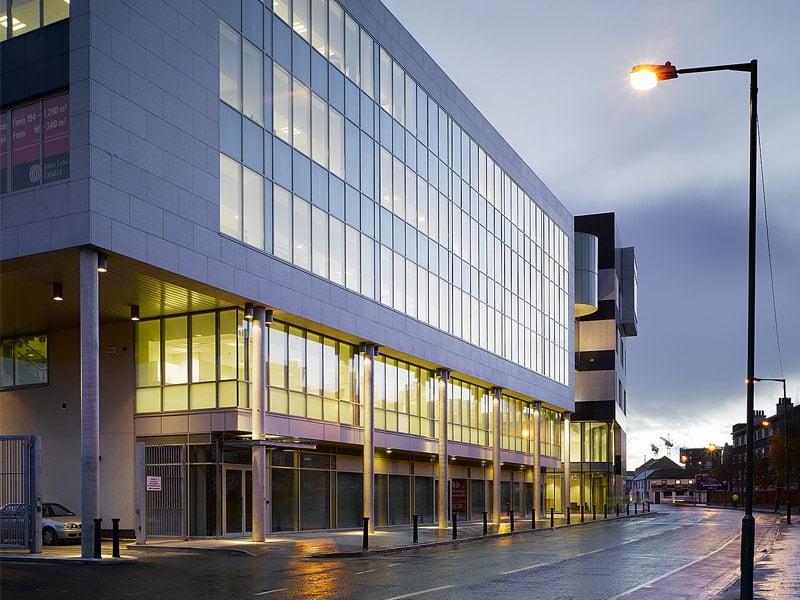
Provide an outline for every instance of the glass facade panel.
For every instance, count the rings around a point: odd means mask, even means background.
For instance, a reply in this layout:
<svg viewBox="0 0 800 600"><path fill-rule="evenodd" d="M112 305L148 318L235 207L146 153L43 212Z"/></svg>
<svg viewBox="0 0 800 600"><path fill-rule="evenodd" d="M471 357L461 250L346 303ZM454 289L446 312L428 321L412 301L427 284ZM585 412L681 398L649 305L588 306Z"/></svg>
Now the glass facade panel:
<svg viewBox="0 0 800 600"><path fill-rule="evenodd" d="M242 106L241 96L242 92L241 61L241 36L231 27L221 21L219 42L220 54L220 98L230 105L239 110Z"/></svg>

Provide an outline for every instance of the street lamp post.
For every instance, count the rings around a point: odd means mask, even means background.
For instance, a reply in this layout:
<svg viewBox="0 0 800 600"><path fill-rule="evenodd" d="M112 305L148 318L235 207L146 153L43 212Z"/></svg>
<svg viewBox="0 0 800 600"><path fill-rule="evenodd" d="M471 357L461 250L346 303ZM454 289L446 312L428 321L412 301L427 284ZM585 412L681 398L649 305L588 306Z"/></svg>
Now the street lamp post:
<svg viewBox="0 0 800 600"><path fill-rule="evenodd" d="M683 69L678 69L669 62L662 65L638 65L633 68L630 74L631 83L635 89L642 90L652 89L660 81L674 79L683 74L699 73L717 71L737 71L750 73L749 187L748 234L749 244L748 253L748 277L746 397L745 513L742 520L740 567L741 574L740 585L740 596L742 600L753 600L753 573L755 526L752 510L753 504L753 495L754 429L753 425L754 393L755 318L756 202L757 99L757 59L746 63L731 64Z"/></svg>
<svg viewBox="0 0 800 600"><path fill-rule="evenodd" d="M786 394L786 378L754 378L754 382L765 381L770 381L781 382L783 386L783 395L781 399L781 403L783 407L784 452L785 465L784 474L787 497L786 504L786 519L787 524L791 524L791 514L789 476L789 454L788 421L789 399Z"/></svg>

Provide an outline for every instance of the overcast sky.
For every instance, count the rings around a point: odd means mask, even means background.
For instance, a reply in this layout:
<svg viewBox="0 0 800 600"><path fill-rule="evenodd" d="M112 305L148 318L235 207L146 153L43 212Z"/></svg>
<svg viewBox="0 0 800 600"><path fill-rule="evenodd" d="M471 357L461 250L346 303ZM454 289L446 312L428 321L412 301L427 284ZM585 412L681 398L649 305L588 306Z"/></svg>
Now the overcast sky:
<svg viewBox="0 0 800 600"><path fill-rule="evenodd" d="M646 94L632 92L626 77L633 64L670 62L681 68L759 61L759 117L762 154L759 158L756 377L787 378L787 393L796 403L800 394L800 179L800 2L793 0L754 2L747 0L673 0L669 2L569 0L383 0L390 9L573 214L615 211L623 246L635 246L639 269L639 335L628 342L628 469L653 456L651 442L667 455L662 436L675 443L670 457L678 461L678 448L730 443L731 425L745 421L749 73L726 72L683 75ZM772 415L781 392L780 383L756 383L755 407ZM765 201L768 218L776 308L774 313L766 242Z"/></svg>

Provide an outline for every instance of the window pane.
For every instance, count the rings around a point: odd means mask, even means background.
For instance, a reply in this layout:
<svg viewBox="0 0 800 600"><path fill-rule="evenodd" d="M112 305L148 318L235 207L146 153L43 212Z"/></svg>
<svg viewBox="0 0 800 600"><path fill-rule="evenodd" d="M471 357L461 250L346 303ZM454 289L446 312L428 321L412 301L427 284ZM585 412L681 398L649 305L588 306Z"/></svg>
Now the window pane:
<svg viewBox="0 0 800 600"><path fill-rule="evenodd" d="M227 310L219 313L219 366L220 372L219 376L221 380L232 379L236 379L237 353L237 332L238 326L236 310Z"/></svg>
<svg viewBox="0 0 800 600"><path fill-rule="evenodd" d="M191 316L192 338L192 382L216 381L216 322L215 313L204 313Z"/></svg>
<svg viewBox="0 0 800 600"><path fill-rule="evenodd" d="M241 71L241 36L225 23L220 22L220 98L241 111L241 95L240 91Z"/></svg>
<svg viewBox="0 0 800 600"><path fill-rule="evenodd" d="M382 108L391 114L392 110L392 60L386 51L380 47L380 70L379 74L380 82L379 100Z"/></svg>
<svg viewBox="0 0 800 600"><path fill-rule="evenodd" d="M220 231L237 239L241 239L241 188L240 184L241 170L241 165L220 153Z"/></svg>
<svg viewBox="0 0 800 600"><path fill-rule="evenodd" d="M329 9L329 59L332 65L343 71L344 65L343 59L344 55L344 19L343 10L336 0L330 0Z"/></svg>
<svg viewBox="0 0 800 600"><path fill-rule="evenodd" d="M177 384L188 383L187 317L183 316L164 319L164 348L165 370L165 384Z"/></svg>
<svg viewBox="0 0 800 600"><path fill-rule="evenodd" d="M291 119L291 82L289 74L279 66L275 65L273 69L273 127L275 135L287 142L291 143L290 131Z"/></svg>
<svg viewBox="0 0 800 600"><path fill-rule="evenodd" d="M261 175L244 167L244 213L243 217L244 229L243 242L264 250L264 223L264 180Z"/></svg>
<svg viewBox="0 0 800 600"><path fill-rule="evenodd" d="M0 354L0 387L10 387L14 385L14 351L15 341L11 339L2 340L2 354ZM137 362L137 377L138 375L138 361Z"/></svg>
<svg viewBox="0 0 800 600"><path fill-rule="evenodd" d="M321 395L322 391L322 336L314 333L308 332L306 341L307 379L306 391L310 394Z"/></svg>
<svg viewBox="0 0 800 600"><path fill-rule="evenodd" d="M310 204L298 196L294 196L293 211L293 260L294 264L307 270L311 270L311 258L310 247L311 239Z"/></svg>
<svg viewBox="0 0 800 600"><path fill-rule="evenodd" d="M310 91L296 79L294 79L293 110L293 145L299 151L307 155L310 155L309 139L311 120L310 111Z"/></svg>
<svg viewBox="0 0 800 600"><path fill-rule="evenodd" d="M273 323L269 330L269 369L268 374L270 386L282 388L286 388L287 384L287 361L288 345L287 328L285 324L279 323Z"/></svg>
<svg viewBox="0 0 800 600"><path fill-rule="evenodd" d="M370 298L375 298L374 253L373 240L366 235L361 234L361 293Z"/></svg>
<svg viewBox="0 0 800 600"><path fill-rule="evenodd" d="M345 75L358 85L360 83L359 72L359 26L349 15L345 15Z"/></svg>
<svg viewBox="0 0 800 600"><path fill-rule="evenodd" d="M314 273L326 278L328 278L328 214L324 211L316 207L312 207L312 243L313 247L312 258L312 269Z"/></svg>
<svg viewBox="0 0 800 600"><path fill-rule="evenodd" d="M330 217L329 226L330 268L330 279L336 283L344 286L344 224L336 218Z"/></svg>
<svg viewBox="0 0 800 600"><path fill-rule="evenodd" d="M330 171L342 179L344 176L344 119L342 115L331 108L329 112L329 146L330 152L329 156L330 164Z"/></svg>
<svg viewBox="0 0 800 600"><path fill-rule="evenodd" d="M62 0L44 0L43 5L43 18L42 16L43 25L47 25L56 21L68 18L69 16L69 3L67 3ZM3 36L0 33L0 38Z"/></svg>
<svg viewBox="0 0 800 600"><path fill-rule="evenodd" d="M305 372L306 368L305 353L305 342L302 329L294 327L289 327L288 345L289 351L289 390L305 391Z"/></svg>
<svg viewBox="0 0 800 600"><path fill-rule="evenodd" d="M293 20L292 27L301 37L307 41L309 41L310 32L309 23L309 14L310 10L309 5L309 0L293 0L292 4L293 8Z"/></svg>
<svg viewBox="0 0 800 600"><path fill-rule="evenodd" d="M261 125L264 124L262 95L263 91L263 54L257 47L244 40L243 51L243 72L247 74L243 79L243 113L248 117Z"/></svg>
<svg viewBox="0 0 800 600"><path fill-rule="evenodd" d="M358 231L352 227L346 226L346 272L345 285L350 289L357 292L360 292L360 268L359 264L360 258L360 246L359 242L360 236Z"/></svg>
<svg viewBox="0 0 800 600"><path fill-rule="evenodd" d="M416 100L417 102L417 86L413 79L406 74L405 81L405 99L406 121L406 128L415 135L417 131Z"/></svg>
<svg viewBox="0 0 800 600"><path fill-rule="evenodd" d="M372 98L374 98L374 85L373 62L373 43L372 39L366 32L362 30L360 44L360 80L363 91Z"/></svg>
<svg viewBox="0 0 800 600"><path fill-rule="evenodd" d="M273 12L280 18L288 24L290 21L289 16L289 12L290 0L273 0Z"/></svg>
<svg viewBox="0 0 800 600"><path fill-rule="evenodd" d="M311 41L312 46L325 57L327 57L327 12L326 0L311 0L311 22L312 26Z"/></svg>
<svg viewBox="0 0 800 600"><path fill-rule="evenodd" d="M280 186L274 186L273 209L273 234L274 250L275 256L290 261L292 260L291 230L291 196L289 192Z"/></svg>
<svg viewBox="0 0 800 600"><path fill-rule="evenodd" d="M393 61L393 86L392 90L393 98L393 115L398 122L405 125L405 109L404 90L405 86L404 81L404 71L400 65Z"/></svg>
<svg viewBox="0 0 800 600"><path fill-rule="evenodd" d="M311 105L312 156L315 161L321 165L327 167L328 163L328 108L325 102L315 94L312 94Z"/></svg>

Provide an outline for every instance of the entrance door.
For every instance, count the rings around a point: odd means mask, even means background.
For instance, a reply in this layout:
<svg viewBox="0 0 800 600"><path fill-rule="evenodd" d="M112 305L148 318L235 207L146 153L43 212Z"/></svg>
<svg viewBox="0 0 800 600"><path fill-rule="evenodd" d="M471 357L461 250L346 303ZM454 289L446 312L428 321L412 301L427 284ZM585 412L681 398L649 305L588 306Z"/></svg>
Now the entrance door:
<svg viewBox="0 0 800 600"><path fill-rule="evenodd" d="M224 466L225 492L223 498L223 514L224 518L223 529L225 535L234 536L246 536L252 531L252 509L250 501L252 494L252 472L251 468Z"/></svg>

